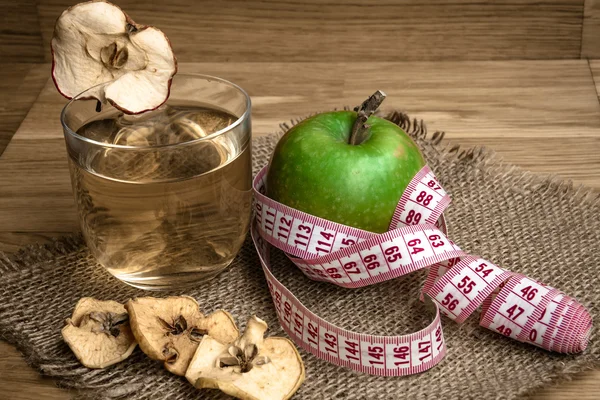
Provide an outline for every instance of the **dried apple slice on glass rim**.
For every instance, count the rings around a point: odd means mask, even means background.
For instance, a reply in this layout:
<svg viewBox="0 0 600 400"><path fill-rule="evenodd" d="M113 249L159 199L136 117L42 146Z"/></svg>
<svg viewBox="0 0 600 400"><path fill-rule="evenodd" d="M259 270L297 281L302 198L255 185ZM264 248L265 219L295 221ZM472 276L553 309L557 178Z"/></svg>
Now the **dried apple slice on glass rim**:
<svg viewBox="0 0 600 400"><path fill-rule="evenodd" d="M177 70L177 62L168 39L164 33L155 27L136 24L121 8L104 0L81 3L71 7L64 11L56 23L52 40L52 76L59 93L70 99L86 90L93 88L89 95L103 102L108 102L120 110L128 114L137 114L155 109L167 101L169 96L171 81Z"/></svg>

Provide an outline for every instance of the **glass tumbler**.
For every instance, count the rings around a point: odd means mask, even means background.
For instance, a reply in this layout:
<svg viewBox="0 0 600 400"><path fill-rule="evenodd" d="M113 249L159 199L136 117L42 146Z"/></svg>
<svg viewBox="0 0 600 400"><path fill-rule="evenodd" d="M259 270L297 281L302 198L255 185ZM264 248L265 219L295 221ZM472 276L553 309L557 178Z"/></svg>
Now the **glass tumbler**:
<svg viewBox="0 0 600 400"><path fill-rule="evenodd" d="M118 109L90 98L89 90L73 98L62 111L61 118L68 155L72 185L81 229L88 247L99 263L120 280L141 289L175 289L214 277L231 263L242 245L249 228L251 204L251 105L249 96L238 86L225 80L211 76L178 74L173 79L170 96L166 104L154 111L132 116L121 113Z"/></svg>

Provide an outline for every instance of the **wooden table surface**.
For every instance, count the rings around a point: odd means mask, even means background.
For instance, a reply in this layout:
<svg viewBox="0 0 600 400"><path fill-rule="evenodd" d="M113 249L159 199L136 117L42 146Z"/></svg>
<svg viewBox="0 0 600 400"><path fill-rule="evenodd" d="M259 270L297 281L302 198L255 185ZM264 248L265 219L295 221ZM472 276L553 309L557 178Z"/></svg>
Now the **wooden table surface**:
<svg viewBox="0 0 600 400"><path fill-rule="evenodd" d="M445 130L447 139L466 147L485 145L498 151L507 161L536 172L556 174L577 183L600 189L600 61L575 60L547 61L416 62L302 63L207 63L181 64L180 72L198 72L220 76L238 83L249 92L253 100L253 128L255 137L277 130L280 122L316 111L358 104L377 88L389 94L383 109L398 108L426 121L430 131ZM48 64L15 64L0 71L0 201L0 250L11 252L26 244L37 242L77 230L59 114L65 100L58 95L48 77ZM9 344L0 341L0 393L10 399L67 399L69 394L27 366L21 355ZM571 382L557 384L536 394L536 399L600 399L600 371L591 371L578 376Z"/></svg>

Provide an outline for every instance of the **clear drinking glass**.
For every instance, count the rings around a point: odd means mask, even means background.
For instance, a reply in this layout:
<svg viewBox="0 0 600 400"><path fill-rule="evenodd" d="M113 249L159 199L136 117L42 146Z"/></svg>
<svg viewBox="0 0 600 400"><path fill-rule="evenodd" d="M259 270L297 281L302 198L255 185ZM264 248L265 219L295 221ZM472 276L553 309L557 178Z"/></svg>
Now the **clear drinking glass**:
<svg viewBox="0 0 600 400"><path fill-rule="evenodd" d="M181 287L215 276L229 265L241 247L249 227L251 204L251 99L240 87L222 79L209 76L179 74L174 77L168 102L157 110L137 116L126 116L110 105L100 105L86 90L65 105L61 117L68 153L72 184L82 232L88 247L96 258L112 275L133 286L145 289L163 289Z"/></svg>

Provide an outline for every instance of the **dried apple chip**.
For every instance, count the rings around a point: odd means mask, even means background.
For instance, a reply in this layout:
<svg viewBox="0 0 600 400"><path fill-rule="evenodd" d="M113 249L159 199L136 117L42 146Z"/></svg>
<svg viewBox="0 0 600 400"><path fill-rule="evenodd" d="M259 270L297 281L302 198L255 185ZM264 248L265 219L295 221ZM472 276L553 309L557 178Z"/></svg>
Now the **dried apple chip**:
<svg viewBox="0 0 600 400"><path fill-rule="evenodd" d="M142 351L152 359L163 361L166 369L175 374L183 376L203 337L208 334L216 340L223 343L229 343L235 340L239 333L234 321L230 314L221 310L215 312L207 316L200 312L198 303L192 297L186 296L158 298L149 297L137 298L128 301L125 306L129 314L133 333L139 344Z"/></svg>
<svg viewBox="0 0 600 400"><path fill-rule="evenodd" d="M64 339L81 363L88 368L104 368L124 360L131 355L137 344L130 328L128 315L123 305L114 301L102 301L91 298L81 298L75 307L72 317L66 320L66 324L61 333Z"/></svg>
<svg viewBox="0 0 600 400"><path fill-rule="evenodd" d="M271 337L263 338L264 334L267 329L267 323L253 315L249 320L244 334L234 342L230 344L220 342L209 335L204 336L189 366L185 376L196 388L212 388L219 389L225 393L244 400L282 400L289 399L297 390L304 381L305 373L303 362L296 348L289 339L280 337Z"/></svg>

